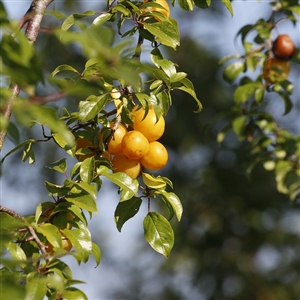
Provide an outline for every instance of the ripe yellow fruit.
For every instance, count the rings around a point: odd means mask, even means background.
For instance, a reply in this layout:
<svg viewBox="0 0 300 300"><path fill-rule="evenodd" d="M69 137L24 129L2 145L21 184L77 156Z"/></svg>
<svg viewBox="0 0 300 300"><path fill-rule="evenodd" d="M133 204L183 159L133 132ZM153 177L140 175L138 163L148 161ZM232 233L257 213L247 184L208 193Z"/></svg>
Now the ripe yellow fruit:
<svg viewBox="0 0 300 300"><path fill-rule="evenodd" d="M163 135L165 128L165 121L163 117L161 116L157 121L157 118L155 112L153 108L149 108L148 113L145 117L145 110L146 109L142 108L141 109L133 111L134 117L135 115L133 126L134 130L141 132L148 140L150 142L156 141L157 140Z"/></svg>
<svg viewBox="0 0 300 300"><path fill-rule="evenodd" d="M90 141L82 137L77 137L76 140L76 151L80 149L89 148L90 148L91 152L94 147L93 143ZM96 153L92 152L91 153L82 155L78 154L75 155L78 161L81 162L85 159L89 157L91 157L95 155L95 154Z"/></svg>
<svg viewBox="0 0 300 300"><path fill-rule="evenodd" d="M63 249L68 252L72 249L72 244L68 238L66 238L62 233L62 249ZM46 251L49 253L54 254L56 252L52 244L51 243L47 243L46 246Z"/></svg>
<svg viewBox="0 0 300 300"><path fill-rule="evenodd" d="M167 164L168 158L168 153L166 149L160 142L154 141L149 144L149 150L147 154L140 160L142 166L149 170L158 170L162 168Z"/></svg>
<svg viewBox="0 0 300 300"><path fill-rule="evenodd" d="M149 148L149 143L147 139L141 132L134 130L126 133L122 140L122 144L121 142L123 152L127 157L131 159L138 160L142 158L148 152Z"/></svg>
<svg viewBox="0 0 300 300"><path fill-rule="evenodd" d="M114 154L114 155L122 152L122 148L121 143L123 138L127 132L127 130L125 126L121 124L119 124L118 127L113 134L109 142L108 147L108 151L110 154ZM113 127L113 125L115 124L111 123L110 126Z"/></svg>
<svg viewBox="0 0 300 300"><path fill-rule="evenodd" d="M263 78L269 83L274 83L278 80L283 80L287 78L289 74L290 70L290 63L287 61L276 58L270 58L266 60L263 70Z"/></svg>
<svg viewBox="0 0 300 300"><path fill-rule="evenodd" d="M155 3L159 4L163 7L166 9L164 9L156 7L151 7L151 10L154 11L162 13L163 15L169 18L170 16L170 8L166 0L156 0ZM145 3L149 1L147 0L143 1L145 2ZM159 19L158 21L160 21Z"/></svg>
<svg viewBox="0 0 300 300"><path fill-rule="evenodd" d="M115 173L118 172L123 172L125 173L132 178L137 178L139 175L141 170L141 166L139 161L130 159L127 157L122 153L115 155L112 161L112 163L114 167L115 168L113 172Z"/></svg>

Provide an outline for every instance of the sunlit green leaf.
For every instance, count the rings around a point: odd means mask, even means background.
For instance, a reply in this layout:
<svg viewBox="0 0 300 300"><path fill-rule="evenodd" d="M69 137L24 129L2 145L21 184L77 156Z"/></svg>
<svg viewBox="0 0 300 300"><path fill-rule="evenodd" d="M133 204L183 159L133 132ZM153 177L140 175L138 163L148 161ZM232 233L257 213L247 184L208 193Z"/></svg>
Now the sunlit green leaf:
<svg viewBox="0 0 300 300"><path fill-rule="evenodd" d="M51 73L51 76L54 76L59 73L65 71L70 71L78 74L79 76L80 74L76 69L69 65L64 64L59 66Z"/></svg>
<svg viewBox="0 0 300 300"><path fill-rule="evenodd" d="M178 4L180 7L181 8L186 11L192 11L194 8L194 1L192 0L179 0L178 3Z"/></svg>
<svg viewBox="0 0 300 300"><path fill-rule="evenodd" d="M231 64L226 67L225 68L223 72L223 79L230 83L232 83L240 74L242 72L245 70L245 66L243 61L238 61Z"/></svg>
<svg viewBox="0 0 300 300"><path fill-rule="evenodd" d="M79 20L85 17L94 15L95 13L96 12L90 10L80 14L79 13L73 14L66 18L61 27L62 30L65 31L66 31L72 26Z"/></svg>
<svg viewBox="0 0 300 300"><path fill-rule="evenodd" d="M243 140L245 137L245 123L247 119L247 116L243 116L243 115L234 119L232 123L232 127L234 131L237 135L240 140Z"/></svg>
<svg viewBox="0 0 300 300"><path fill-rule="evenodd" d="M115 184L119 186L120 188L125 190L128 191L127 195L127 199L121 199L124 201L130 199L137 194L139 186L138 180L134 179L133 179L123 172L111 173L111 170L104 166L101 166L101 167L97 169L97 173L106 177Z"/></svg>
<svg viewBox="0 0 300 300"><path fill-rule="evenodd" d="M101 258L101 251L98 245L94 243L92 243L92 254L96 262L96 266L98 266L100 264Z"/></svg>
<svg viewBox="0 0 300 300"><path fill-rule="evenodd" d="M88 300L88 298L84 292L74 287L69 287L63 292L61 296L63 299L72 300Z"/></svg>
<svg viewBox="0 0 300 300"><path fill-rule="evenodd" d="M18 261L20 265L24 267L26 265L25 263L23 264L22 262L26 262L27 258L26 255L21 247L14 242L12 241L11 241L5 245L6 247L6 248L11 255L14 260Z"/></svg>
<svg viewBox="0 0 300 300"><path fill-rule="evenodd" d="M97 208L96 203L93 196L92 196L88 193L86 191L74 188L72 188L69 195L66 196L66 200L76 205L81 208L86 210L90 212L94 212L96 213L98 212Z"/></svg>
<svg viewBox="0 0 300 300"><path fill-rule="evenodd" d="M83 182L90 183L91 183L92 180L94 175L95 160L94 157L89 157L84 160L80 166L80 176Z"/></svg>
<svg viewBox="0 0 300 300"><path fill-rule="evenodd" d="M163 45L171 47L175 49L180 43L180 37L177 30L174 30L174 26L172 23L165 21L161 22L153 23L145 23L144 28L148 30L149 32L155 36L155 40L158 42L163 44Z"/></svg>
<svg viewBox="0 0 300 300"><path fill-rule="evenodd" d="M261 84L256 82L251 82L240 86L235 90L234 95L234 100L238 105L243 103L249 99L255 92L257 89L261 87Z"/></svg>
<svg viewBox="0 0 300 300"><path fill-rule="evenodd" d="M6 155L4 155L1 161L2 164L6 158L6 157L15 152L21 148L29 144L31 144L35 142L35 140L33 139L29 139L21 143L8 152Z"/></svg>
<svg viewBox="0 0 300 300"><path fill-rule="evenodd" d="M25 288L26 288L26 295L24 300L43 300L47 292L46 277L47 276L38 276L38 274L36 274L31 280L27 280Z"/></svg>
<svg viewBox="0 0 300 300"><path fill-rule="evenodd" d="M90 231L88 229L84 224L80 223L78 223L79 227L79 229L75 229L69 230L66 229L62 230L63 234L70 240L80 260L84 262L88 261L90 255L92 251L92 243Z"/></svg>
<svg viewBox="0 0 300 300"><path fill-rule="evenodd" d="M144 229L144 236L146 240L154 250L166 257L168 257L173 247L174 243L174 233L172 228L170 224L165 217L160 214L156 212L149 212L145 218L143 223Z"/></svg>
<svg viewBox="0 0 300 300"><path fill-rule="evenodd" d="M57 227L49 223L45 223L38 226L34 226L34 229L38 232L44 235L49 242L55 247L53 248L61 248L62 246L62 238L60 233Z"/></svg>
<svg viewBox="0 0 300 300"><path fill-rule="evenodd" d="M164 201L170 205L175 213L176 217L177 217L178 221L180 221L182 216L183 210L183 208L180 200L178 196L172 192L167 192L163 190L162 190L157 193L163 198Z"/></svg>
<svg viewBox="0 0 300 300"><path fill-rule="evenodd" d="M80 101L79 106L79 117L81 121L86 122L94 118L104 107L107 101L109 96L106 94L99 96L93 96L95 95L90 96L84 101Z"/></svg>
<svg viewBox="0 0 300 300"><path fill-rule="evenodd" d="M227 9L233 17L233 14L234 16L233 9L231 3L231 1L229 0L222 0L223 4L225 5Z"/></svg>
<svg viewBox="0 0 300 300"><path fill-rule="evenodd" d="M93 20L92 25L97 27L101 26L107 21L111 19L112 15L111 13L103 13L101 14Z"/></svg>
<svg viewBox="0 0 300 300"><path fill-rule="evenodd" d="M154 177L153 175L149 174L143 172L142 175L143 181L149 188L158 189L164 188L166 187L166 183L163 179L158 177Z"/></svg>
<svg viewBox="0 0 300 300"><path fill-rule="evenodd" d="M65 173L67 169L67 162L65 158L63 158L61 159L56 161L45 166L47 168L52 169L58 172Z"/></svg>

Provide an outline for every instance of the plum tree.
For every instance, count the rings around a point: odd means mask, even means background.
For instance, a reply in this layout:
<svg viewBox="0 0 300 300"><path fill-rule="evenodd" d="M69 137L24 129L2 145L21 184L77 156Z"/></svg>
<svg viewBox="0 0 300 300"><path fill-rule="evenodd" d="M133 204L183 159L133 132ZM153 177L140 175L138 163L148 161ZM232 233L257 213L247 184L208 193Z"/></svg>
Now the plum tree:
<svg viewBox="0 0 300 300"><path fill-rule="evenodd" d="M25 217L8 207L0 206L0 231L3 248L1 252L1 274L2 298L25 299L87 299L85 293L75 286L78 282L73 276L69 266L61 260L66 255L72 255L78 263L86 263L92 255L99 266L101 258L100 247L93 240L86 215L92 217L98 212L97 195L106 179L110 181L117 187L119 200L114 215L117 228L120 232L124 224L138 213L146 212L143 223L144 240L157 252L168 258L171 253L175 240L171 219L181 220L183 208L179 197L171 191L174 187L171 180L165 176L148 173L143 168L157 171L166 165L168 158L166 147L157 141L164 135L166 118L171 109L173 96L176 92L193 101L196 114L204 109L186 72L178 71L177 63L165 58L165 49L177 50L181 41L178 23L170 14L169 4L165 0L149 1L107 1L106 9L88 10L84 12L57 11L55 7L48 9L53 0L34 0L19 22L12 21L0 0L2 40L1 45L1 66L3 83L1 87L1 117L0 150L8 136L16 145L2 157L1 163L5 167L9 156L23 150L20 160L31 165L40 154L40 150L55 156L55 161L44 165L55 174L60 174L64 178L49 175L43 182L51 201L32 204L30 194L23 195L28 205L32 205L33 214ZM223 78L231 83L241 77L233 96L236 105L225 120L226 126L218 133L217 140L220 144L231 129L241 141L249 142L250 153L256 156L252 161L252 165L263 162L263 166L274 174L278 190L294 200L299 196L299 138L280 128L273 117L260 105L264 102L266 93L276 93L283 99L286 114L292 110L291 92L294 84L288 80L288 61L295 52L291 46L283 46L282 36L272 44L272 30L280 25L279 19L284 15L286 20L294 24L299 12L299 5L292 1L275 0L269 2L273 17L244 27L238 31L245 53L226 57L220 61L226 63L232 59L238 59L224 67ZM186 11L210 7L211 1L180 0L171 3ZM150 49L149 58L146 62L141 59L144 44L148 44ZM231 1L225 0L215 5L224 5L233 16ZM63 284L55 288L49 274L57 276ZM160 206L154 206L159 211L153 211L152 199L166 207L160 213ZM258 71L259 75L253 81L245 72ZM49 14L56 21L40 25ZM43 43L48 39L58 47L45 47ZM291 63L299 63L299 51L297 50ZM68 100L62 105L53 105L53 101ZM31 135L26 140L21 133L25 131ZM57 150L50 153L49 144ZM41 136L32 127L40 129ZM145 210L139 210L143 203ZM45 40L39 37L45 35Z"/></svg>

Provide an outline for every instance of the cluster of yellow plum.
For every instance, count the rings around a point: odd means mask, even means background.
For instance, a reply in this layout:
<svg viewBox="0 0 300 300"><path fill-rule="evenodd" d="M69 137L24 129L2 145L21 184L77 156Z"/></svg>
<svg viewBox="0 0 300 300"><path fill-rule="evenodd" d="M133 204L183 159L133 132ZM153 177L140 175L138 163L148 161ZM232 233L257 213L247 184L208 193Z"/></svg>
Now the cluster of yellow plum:
<svg viewBox="0 0 300 300"><path fill-rule="evenodd" d="M140 174L141 166L149 170L158 170L165 166L168 160L168 153L165 147L160 142L156 141L163 135L165 127L165 119L161 116L158 120L154 110L151 106L146 114L145 108L134 107L133 112L134 121L132 126L133 130L129 130L126 126L120 123L114 132L108 144L108 150L109 154L113 155L112 162L114 168L114 172L123 172L135 179ZM111 127L113 127L114 123L111 123Z"/></svg>
<svg viewBox="0 0 300 300"><path fill-rule="evenodd" d="M135 106L132 113L133 124L129 125L121 122L110 122L110 126L111 132L109 136L106 151L101 152L101 156L111 160L113 167L113 172L123 172L133 178L139 177L142 167L151 170L158 170L165 166L168 160L168 153L165 147L157 140L163 135L165 128L165 121L163 116L158 118L152 106L146 110L142 107ZM99 155L99 148L92 140L79 136L76 139L76 158L81 162L88 157ZM120 92L113 88L111 95L114 100L119 102ZM98 140L102 143L104 128L98 133ZM89 153L81 153L88 148Z"/></svg>

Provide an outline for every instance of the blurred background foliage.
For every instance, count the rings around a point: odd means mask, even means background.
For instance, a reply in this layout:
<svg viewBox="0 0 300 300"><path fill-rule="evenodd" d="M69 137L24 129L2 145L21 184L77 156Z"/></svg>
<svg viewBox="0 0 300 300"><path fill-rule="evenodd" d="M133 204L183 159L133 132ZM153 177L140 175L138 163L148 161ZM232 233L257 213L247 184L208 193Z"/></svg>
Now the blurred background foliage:
<svg viewBox="0 0 300 300"><path fill-rule="evenodd" d="M243 300L296 300L300 298L299 217L299 199L293 203L287 197L277 191L274 175L257 165L249 177L246 172L246 167L251 159L249 152L247 141L240 142L233 133L228 135L222 144L216 143L216 135L223 126L222 122L211 123L219 113L230 110L233 105L232 96L234 86L227 85L222 79L217 53L209 49L209 40L202 41L196 40L185 31L181 41L181 45L176 51L168 50L165 56L179 65L179 71L187 72L205 109L199 114L194 114L195 102L185 94L179 92L173 93L173 104L166 119L167 123L166 131L161 141L169 148L170 160L163 174L172 180L177 194L181 199L184 209L183 217L180 223L174 222L175 245L169 258L165 260L152 253L148 246L142 242L134 247L130 256L116 258L109 252L109 247L119 247L108 242L110 233L103 228L93 228L92 232L98 232L94 239L103 251L103 259L98 269L104 268L103 275L112 276L111 269L117 270L119 279L110 278L111 285L97 293L104 299L139 299L206 300L210 299ZM3 184L26 191L33 186L32 203L25 208L25 213L33 213L35 202L48 200L44 188L38 188L44 180L53 181L56 174L42 167L60 157L55 151L59 151L51 141L45 145L35 145L39 158L35 166L18 166L20 159L20 153L14 154L7 159L4 169ZM52 34L41 33L37 45L42 57L42 62L49 75L56 66L66 62L79 69L84 67L84 59L74 46L63 47ZM56 9L67 11L78 12L86 10L85 5L87 1L60 1L55 3ZM66 106L71 109L77 107L80 98L73 96L51 105L58 107ZM300 129L300 121L296 119L300 109L296 104L293 123L287 116L298 136ZM21 140L42 134L39 127L30 132L25 130L21 133ZM212 18L223 18L218 5L214 4L209 13ZM190 14L178 13L180 23L185 23L189 21ZM41 94L51 92L53 87L40 85L39 90ZM293 97L295 103L300 103L299 89L295 89ZM46 26L53 26L57 21L51 17L46 17L47 22ZM198 11L191 18L192 22L205 11ZM91 3L89 9L100 9L98 4ZM208 32L210 28L200 28L196 26L191 30L204 30ZM85 287L92 288L95 294L101 286ZM130 242L135 243L143 239L140 231L140 237ZM31 176L20 177L18 170ZM10 147L9 142L4 150ZM16 202L24 200L20 197ZM101 274L97 279L101 281Z"/></svg>

